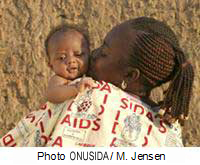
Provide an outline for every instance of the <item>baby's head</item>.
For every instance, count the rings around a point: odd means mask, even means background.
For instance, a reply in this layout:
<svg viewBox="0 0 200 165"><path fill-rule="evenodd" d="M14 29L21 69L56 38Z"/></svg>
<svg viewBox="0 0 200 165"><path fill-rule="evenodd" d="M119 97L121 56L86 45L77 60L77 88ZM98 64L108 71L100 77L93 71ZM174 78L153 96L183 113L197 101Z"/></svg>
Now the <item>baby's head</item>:
<svg viewBox="0 0 200 165"><path fill-rule="evenodd" d="M63 26L49 35L49 36L46 40L45 44L46 48L46 52L48 56L49 64L50 68L55 72L55 74L67 79L72 80L73 80L81 76L87 72L89 59L89 43L85 35L79 31L73 28L69 28L65 26Z"/></svg>

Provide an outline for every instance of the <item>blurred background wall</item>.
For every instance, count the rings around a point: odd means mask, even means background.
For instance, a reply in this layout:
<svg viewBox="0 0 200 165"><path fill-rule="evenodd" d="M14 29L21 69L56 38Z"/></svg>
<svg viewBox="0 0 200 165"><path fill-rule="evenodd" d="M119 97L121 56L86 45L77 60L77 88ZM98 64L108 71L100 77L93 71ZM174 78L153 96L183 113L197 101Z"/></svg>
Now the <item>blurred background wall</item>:
<svg viewBox="0 0 200 165"><path fill-rule="evenodd" d="M182 49L187 52L195 68L195 72L194 93L192 97L190 118L184 127L183 136L185 146L200 146L200 56L200 0L110 0L1 0L0 3L0 137L9 130L26 114L33 110L37 110L39 105L44 101L44 91L51 73L47 65L47 60L44 47L44 41L51 29L60 24L65 24L76 25L87 30L91 44L91 49L98 47L109 30L114 26L126 20L142 16L150 16L166 22L174 30L180 41ZM160 88L153 97L161 97L162 91Z"/></svg>

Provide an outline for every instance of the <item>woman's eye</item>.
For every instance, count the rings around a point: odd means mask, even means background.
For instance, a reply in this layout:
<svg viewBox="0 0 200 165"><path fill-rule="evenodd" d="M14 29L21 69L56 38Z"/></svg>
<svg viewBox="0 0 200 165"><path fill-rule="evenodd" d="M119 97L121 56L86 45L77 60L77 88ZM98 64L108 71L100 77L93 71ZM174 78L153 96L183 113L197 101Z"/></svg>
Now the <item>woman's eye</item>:
<svg viewBox="0 0 200 165"><path fill-rule="evenodd" d="M103 57L106 57L108 55L104 53L101 53L102 58Z"/></svg>
<svg viewBox="0 0 200 165"><path fill-rule="evenodd" d="M104 49L101 49L100 53L99 51L100 55L100 56L105 57L109 56L108 55L104 45L103 46L102 48Z"/></svg>

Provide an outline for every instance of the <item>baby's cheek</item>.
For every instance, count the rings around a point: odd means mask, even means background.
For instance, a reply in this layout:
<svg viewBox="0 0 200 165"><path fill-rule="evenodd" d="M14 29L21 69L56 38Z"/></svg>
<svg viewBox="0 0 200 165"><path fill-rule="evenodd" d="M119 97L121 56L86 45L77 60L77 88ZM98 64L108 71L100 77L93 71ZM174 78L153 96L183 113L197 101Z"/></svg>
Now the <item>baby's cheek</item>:
<svg viewBox="0 0 200 165"><path fill-rule="evenodd" d="M87 71L88 67L88 65L82 62L79 64L79 66L80 72L83 73Z"/></svg>

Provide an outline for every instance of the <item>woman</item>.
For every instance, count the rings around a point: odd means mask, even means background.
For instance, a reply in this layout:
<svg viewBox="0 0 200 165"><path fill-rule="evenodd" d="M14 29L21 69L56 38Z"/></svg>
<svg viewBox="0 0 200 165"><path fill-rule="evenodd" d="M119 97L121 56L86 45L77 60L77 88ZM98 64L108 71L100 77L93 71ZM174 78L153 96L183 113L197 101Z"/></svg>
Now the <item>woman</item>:
<svg viewBox="0 0 200 165"><path fill-rule="evenodd" d="M184 121L188 119L189 103L191 97L194 74L193 68L189 61L186 59L185 55L179 46L178 41L173 31L165 24L152 18L143 17L127 21L113 28L107 35L102 46L93 53L91 72L97 80L103 80L111 83L123 89L132 95L136 95L138 96L153 109L160 109L158 114L167 125L173 127L172 123L178 122L183 126ZM149 97L152 89L170 81L171 81L170 85L166 92L165 97L157 106Z"/></svg>
<svg viewBox="0 0 200 165"><path fill-rule="evenodd" d="M166 110L163 114L168 124L177 120L182 124L188 118L189 104L192 91L192 86L194 75L192 66L179 46L178 40L172 30L167 25L152 18L141 17L137 19L127 21L113 28L107 35L102 46L93 53L93 63L90 71L97 80L104 80L124 89L125 91L138 96L145 100L149 104L154 106L154 104L149 97L151 90L158 86L167 82L171 81L170 87L168 89L164 99L159 105Z"/></svg>
<svg viewBox="0 0 200 165"><path fill-rule="evenodd" d="M90 73L96 80L101 81L97 85L95 89L87 90L83 93L78 95L75 99L69 100L62 104L56 105L47 103L39 111L31 113L19 123L17 127L10 132L1 139L0 144L4 146L97 146L141 146L145 147L158 146L182 146L181 131L180 125L188 116L188 109L193 79L193 69L190 63L186 59L184 54L180 49L176 37L169 27L163 23L150 18L143 17L127 21L113 28L107 35L102 46L94 51L91 62ZM168 81L172 81L171 82L164 99L159 105L150 100L149 96L152 89Z"/></svg>

